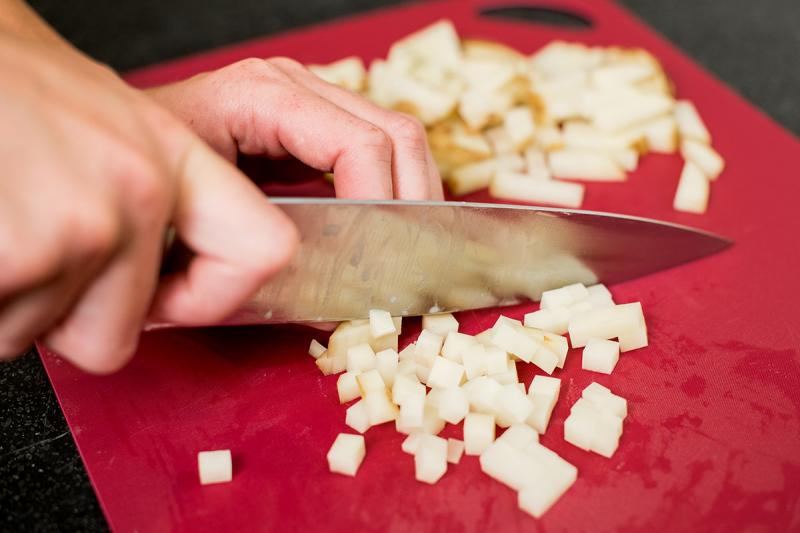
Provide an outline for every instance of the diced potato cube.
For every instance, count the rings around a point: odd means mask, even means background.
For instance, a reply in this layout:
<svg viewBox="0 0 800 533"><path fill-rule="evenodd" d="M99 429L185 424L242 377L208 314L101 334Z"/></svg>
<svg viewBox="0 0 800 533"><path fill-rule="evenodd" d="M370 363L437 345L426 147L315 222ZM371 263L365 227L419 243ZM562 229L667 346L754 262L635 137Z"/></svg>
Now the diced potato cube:
<svg viewBox="0 0 800 533"><path fill-rule="evenodd" d="M480 413L470 413L465 416L463 427L464 435L465 453L468 455L480 455L491 445L495 437L495 421L493 416Z"/></svg>
<svg viewBox="0 0 800 533"><path fill-rule="evenodd" d="M444 314L426 315L422 317L422 326L423 330L429 331L438 335L444 338L451 332L458 332L459 323L451 313Z"/></svg>
<svg viewBox="0 0 800 533"><path fill-rule="evenodd" d="M340 433L335 440L327 454L327 458L330 471L350 476L355 476L365 456L366 450L364 437L361 435L356 435Z"/></svg>
<svg viewBox="0 0 800 533"><path fill-rule="evenodd" d="M212 451L203 451L198 453L198 469L200 484L203 485L230 482L232 479L232 460L230 450L216 450Z"/></svg>
<svg viewBox="0 0 800 533"><path fill-rule="evenodd" d="M437 356L434 362L427 380L428 386L442 388L459 387L464 376L464 367L461 365L443 357Z"/></svg>
<svg viewBox="0 0 800 533"><path fill-rule="evenodd" d="M340 403L346 403L352 400L360 397L360 391L356 377L359 373L349 372L341 373L337 381L337 390Z"/></svg>
<svg viewBox="0 0 800 533"><path fill-rule="evenodd" d="M448 447L447 448L447 462L453 464L458 464L464 452L464 442L461 440L449 438L447 440Z"/></svg>
<svg viewBox="0 0 800 533"><path fill-rule="evenodd" d="M372 337L377 338L387 335L398 333L393 320L389 312L382 310L369 310L369 320L371 333Z"/></svg>
<svg viewBox="0 0 800 533"><path fill-rule="evenodd" d="M614 341L595 338L590 338L583 350L582 369L609 374L611 374L619 359L619 343Z"/></svg>
<svg viewBox="0 0 800 533"><path fill-rule="evenodd" d="M309 348L308 352L314 359L318 359L324 355L327 349L320 343L314 339L312 339Z"/></svg>

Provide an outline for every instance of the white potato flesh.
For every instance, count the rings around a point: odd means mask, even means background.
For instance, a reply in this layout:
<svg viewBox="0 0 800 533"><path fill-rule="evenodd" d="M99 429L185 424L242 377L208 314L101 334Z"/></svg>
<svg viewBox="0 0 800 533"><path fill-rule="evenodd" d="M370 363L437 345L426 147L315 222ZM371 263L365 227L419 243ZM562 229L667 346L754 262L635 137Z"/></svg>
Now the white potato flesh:
<svg viewBox="0 0 800 533"><path fill-rule="evenodd" d="M608 388L604 387L598 383L593 382L582 391L582 398L586 398L600 409L621 418L627 417L627 401L623 398L612 393Z"/></svg>
<svg viewBox="0 0 800 533"><path fill-rule="evenodd" d="M504 373L508 371L508 354L505 350L495 347L490 347L485 349L484 356L487 374L490 375Z"/></svg>
<svg viewBox="0 0 800 533"><path fill-rule="evenodd" d="M497 439L480 456L479 462L483 472L497 481L506 485L514 490L520 491L527 486L540 482L547 474L546 468L533 458L515 447L509 442Z"/></svg>
<svg viewBox="0 0 800 533"><path fill-rule="evenodd" d="M414 455L418 449L419 443L425 435L424 433L410 433L404 440L401 446L402 451L409 454Z"/></svg>
<svg viewBox="0 0 800 533"><path fill-rule="evenodd" d="M540 299L540 309L550 309L567 307L588 297L589 295L588 289L582 283L576 283L559 288L546 291L543 292Z"/></svg>
<svg viewBox="0 0 800 533"><path fill-rule="evenodd" d="M577 478L577 469L562 459L563 464L557 467L548 466L547 470L548 474L539 483L528 485L518 493L518 505L520 509L530 514L536 518L540 518L573 484Z"/></svg>
<svg viewBox="0 0 800 533"><path fill-rule="evenodd" d="M465 418L463 426L465 450L466 455L480 455L494 442L495 436L495 421L494 416L480 413L468 413Z"/></svg>
<svg viewBox="0 0 800 533"><path fill-rule="evenodd" d="M548 425L557 399L551 396L534 393L527 395L533 407L531 412L525 422L533 428L540 434L544 434Z"/></svg>
<svg viewBox="0 0 800 533"><path fill-rule="evenodd" d="M350 476L355 476L365 456L366 452L365 441L363 435L356 435L340 433L335 440L327 454L327 459L330 471Z"/></svg>
<svg viewBox="0 0 800 533"><path fill-rule="evenodd" d="M345 424L360 433L364 433L370 426L369 416L365 401L362 399L347 408L346 413Z"/></svg>
<svg viewBox="0 0 800 533"><path fill-rule="evenodd" d="M396 420L399 415L399 409L391 402L387 389L381 390L374 390L367 393L362 399L365 404L370 425L372 426Z"/></svg>
<svg viewBox="0 0 800 533"><path fill-rule="evenodd" d="M585 346L589 339L593 337L605 339L612 339L641 328L644 323L644 319L640 302L629 304L624 304L602 309L597 309L572 318L569 325L570 340L573 348ZM634 345L625 347L621 344L619 349L623 352L640 346Z"/></svg>
<svg viewBox="0 0 800 533"><path fill-rule="evenodd" d="M404 427L411 428L422 428L424 420L425 404L426 397L424 387L420 390L407 394L400 405L399 421Z"/></svg>
<svg viewBox="0 0 800 533"><path fill-rule="evenodd" d="M578 400L564 423L564 439L568 442L586 451L591 451L592 441L596 432L597 420L599 416L599 411L591 408L575 408L581 400Z"/></svg>
<svg viewBox="0 0 800 533"><path fill-rule="evenodd" d="M552 178L548 168L545 154L540 148L529 148L524 151L525 163L525 175L531 178L539 180L547 180Z"/></svg>
<svg viewBox="0 0 800 533"><path fill-rule="evenodd" d="M340 374L337 380L337 390L340 403L346 403L360 397L360 391L356 377L359 373L349 372L345 372Z"/></svg>
<svg viewBox="0 0 800 533"><path fill-rule="evenodd" d="M382 310L369 310L369 320L371 333L372 337L377 338L386 335L398 333L393 320L389 312Z"/></svg>
<svg viewBox="0 0 800 533"><path fill-rule="evenodd" d="M422 326L423 330L432 332L437 335L444 338L451 332L457 332L459 327L459 323L451 313L444 314L424 315L422 319Z"/></svg>
<svg viewBox="0 0 800 533"><path fill-rule="evenodd" d="M706 212L708 204L710 192L710 185L708 179L696 165L690 161L686 161L683 167L673 201L673 208L678 211L701 214Z"/></svg>
<svg viewBox="0 0 800 533"><path fill-rule="evenodd" d="M505 116L503 126L507 136L515 150L519 150L523 148L531 142L535 131L534 118L532 111L529 106L520 106L510 109Z"/></svg>
<svg viewBox="0 0 800 533"><path fill-rule="evenodd" d="M318 359L324 355L327 349L320 343L316 340L312 338L309 348L308 352L314 359Z"/></svg>
<svg viewBox="0 0 800 533"><path fill-rule="evenodd" d="M492 148L492 153L500 155L514 154L520 150L514 145L505 128L501 125L487 129L484 134Z"/></svg>
<svg viewBox="0 0 800 533"><path fill-rule="evenodd" d="M514 384L507 384L499 391L494 400L496 409L498 413L498 418L502 417L511 420L511 424L520 424L525 422L533 409L533 405L525 393L518 387Z"/></svg>
<svg viewBox="0 0 800 533"><path fill-rule="evenodd" d="M469 411L469 402L467 393L460 387L453 387L442 390L438 405L438 417L452 424L457 424L462 421Z"/></svg>
<svg viewBox="0 0 800 533"><path fill-rule="evenodd" d="M416 356L416 347L415 343L411 343L398 352L398 358L401 363L402 362L408 360L415 360Z"/></svg>
<svg viewBox="0 0 800 533"><path fill-rule="evenodd" d="M647 79L656 73L652 65L640 62L620 62L599 66L591 71L591 83L598 86L611 87L630 85Z"/></svg>
<svg viewBox="0 0 800 533"><path fill-rule="evenodd" d="M496 324L493 329L491 340L494 345L517 357L521 360L527 362L531 362L536 353L541 346L541 343L532 338L521 329L524 326L504 322Z"/></svg>
<svg viewBox="0 0 800 533"><path fill-rule="evenodd" d="M557 368L563 368L568 354L569 347L567 338L564 336L547 332L543 343L543 348L546 349L555 354L558 360L556 364Z"/></svg>
<svg viewBox="0 0 800 533"><path fill-rule="evenodd" d="M458 107L458 114L472 130L481 130L491 122L503 116L514 103L513 95L509 92L502 90L504 88L488 89L482 87L469 89L462 94Z"/></svg>
<svg viewBox="0 0 800 533"><path fill-rule="evenodd" d="M396 376L399 363L399 357L397 351L393 349L388 349L377 353L375 366L387 387L392 387Z"/></svg>
<svg viewBox="0 0 800 533"><path fill-rule="evenodd" d="M582 121L570 121L564 124L562 135L564 146L568 148L588 150L592 150L611 153L632 148L644 139L644 134L640 134L638 138L632 135L628 135L610 134L606 132L599 131L590 124Z"/></svg>
<svg viewBox="0 0 800 533"><path fill-rule="evenodd" d="M638 125L658 116L671 112L674 106L674 100L670 97L662 94L631 91L619 91L619 96L616 101L599 105L592 110L593 124L601 131L614 132Z"/></svg>
<svg viewBox="0 0 800 533"><path fill-rule="evenodd" d="M602 181L613 182L624 181L627 177L624 169L612 155L606 152L569 148L553 151L548 154L548 165L550 173L555 177L591 181Z"/></svg>
<svg viewBox="0 0 800 533"><path fill-rule="evenodd" d="M532 179L525 174L503 171L496 174L489 184L489 192L493 197L535 204L546 204L571 208L579 208L582 203L585 189L582 184L563 182L551 180Z"/></svg>
<svg viewBox="0 0 800 533"><path fill-rule="evenodd" d="M611 152L610 154L614 159L625 171L630 172L634 171L637 168L639 160L639 153L635 150L631 148L627 148Z"/></svg>
<svg viewBox="0 0 800 533"><path fill-rule="evenodd" d="M382 392L386 390L386 385L377 369L372 369L356 374L356 380L362 397L366 396L369 392L376 391Z"/></svg>
<svg viewBox="0 0 800 533"><path fill-rule="evenodd" d="M464 452L464 442L458 439L448 438L447 441L447 462L453 464L457 464L459 463Z"/></svg>
<svg viewBox="0 0 800 533"><path fill-rule="evenodd" d="M454 195L462 195L471 193L489 186L492 179L498 172L505 171L514 172L523 170L525 166L523 158L516 154L506 155L473 163L466 164L453 169L448 180L448 187Z"/></svg>
<svg viewBox="0 0 800 533"><path fill-rule="evenodd" d="M684 139L681 144L681 153L685 160L690 161L700 169L707 179L715 181L724 169L724 160L711 146L691 139Z"/></svg>
<svg viewBox="0 0 800 533"><path fill-rule="evenodd" d="M582 359L582 369L602 373L611 374L619 359L619 343L614 341L604 339L590 338L583 350Z"/></svg>
<svg viewBox="0 0 800 533"><path fill-rule="evenodd" d="M462 355L462 363L464 367L467 380L472 380L476 378L487 374L486 361L486 348L481 344L476 344L467 348Z"/></svg>
<svg viewBox="0 0 800 533"><path fill-rule="evenodd" d="M327 82L353 91L360 92L364 87L366 80L366 69L361 57L350 56L326 65L308 65L308 69L313 73Z"/></svg>
<svg viewBox="0 0 800 533"><path fill-rule="evenodd" d="M659 153L670 154L675 153L678 149L679 136L675 120L672 115L664 115L636 127L624 134L637 138L643 135L649 151L655 153Z"/></svg>
<svg viewBox="0 0 800 533"><path fill-rule="evenodd" d="M532 380L529 389L529 394L538 394L553 398L558 398L560 391L561 379L547 376L536 375Z"/></svg>
<svg viewBox="0 0 800 533"><path fill-rule="evenodd" d="M564 307L557 307L559 308L541 309L524 315L524 325L528 327L540 329L561 335L567 332L569 320L571 315L568 309Z"/></svg>
<svg viewBox="0 0 800 533"><path fill-rule="evenodd" d="M346 358L346 368L348 372L357 373L363 372L369 370L374 369L376 364L376 358L375 353L369 344L364 343L348 348Z"/></svg>
<svg viewBox="0 0 800 533"><path fill-rule="evenodd" d="M398 405L403 404L407 396L421 393L424 399L426 392L425 386L420 383L415 374L409 375L400 374L395 377L395 381L392 387L392 402Z"/></svg>
<svg viewBox="0 0 800 533"><path fill-rule="evenodd" d="M415 352L417 357L417 361L420 362L420 357L423 360L432 364L433 358L439 355L443 345L444 340L443 336L428 330L423 329L416 342Z"/></svg>
<svg viewBox="0 0 800 533"><path fill-rule="evenodd" d="M694 104L688 100L680 100L676 102L674 113L679 133L683 139L692 139L707 144L711 144L711 136L698 111Z"/></svg>
<svg viewBox="0 0 800 533"><path fill-rule="evenodd" d="M434 435L424 435L420 440L417 446L417 450L414 455L415 465L415 478L419 481L431 484L435 484L447 472L447 440Z"/></svg>
<svg viewBox="0 0 800 533"><path fill-rule="evenodd" d="M512 425L503 432L504 433L495 440L507 442L517 449L521 450L529 446L533 443L539 441L539 435L535 429L525 424L518 424L520 423Z"/></svg>
<svg viewBox="0 0 800 533"><path fill-rule="evenodd" d="M507 63L500 63L492 61L468 59L462 62L459 70L461 77L468 87L485 91L490 91L495 90L503 86L512 81L516 73L514 66Z"/></svg>
<svg viewBox="0 0 800 533"><path fill-rule="evenodd" d="M614 306L614 302L611 293L605 285L601 284L596 284L587 287L587 297L593 304L593 308Z"/></svg>
<svg viewBox="0 0 800 533"><path fill-rule="evenodd" d="M429 375L427 381L428 386L443 389L459 386L464 376L464 367L461 365L443 357L437 356L432 367Z"/></svg>
<svg viewBox="0 0 800 533"><path fill-rule="evenodd" d="M232 458L230 450L223 450L203 451L199 452L197 457L198 463L198 471L200 484L203 485L230 482L232 479Z"/></svg>
<svg viewBox="0 0 800 533"><path fill-rule="evenodd" d="M460 39L451 21L443 19L411 34L394 43L390 54L397 49L402 49L418 61L434 63L450 69L458 68L462 59Z"/></svg>
<svg viewBox="0 0 800 533"><path fill-rule="evenodd" d="M450 331L447 335L441 350L441 355L446 358L458 363L463 363L463 353L469 348L477 344L473 337L456 331Z"/></svg>

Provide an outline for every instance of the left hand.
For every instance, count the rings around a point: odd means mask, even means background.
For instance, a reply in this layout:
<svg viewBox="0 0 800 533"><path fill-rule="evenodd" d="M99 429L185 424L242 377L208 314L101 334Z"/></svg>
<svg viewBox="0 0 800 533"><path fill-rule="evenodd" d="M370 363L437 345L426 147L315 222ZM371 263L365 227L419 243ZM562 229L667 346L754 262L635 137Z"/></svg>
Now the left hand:
<svg viewBox="0 0 800 533"><path fill-rule="evenodd" d="M442 200L443 196L441 179L429 150L424 126L414 117L381 108L355 93L324 82L296 61L285 58L247 59L218 70L198 75L187 80L148 90L149 95L181 119L218 152L233 162L238 154L272 157L293 156L308 165L322 171L333 171L337 196L358 199L375 199Z"/></svg>

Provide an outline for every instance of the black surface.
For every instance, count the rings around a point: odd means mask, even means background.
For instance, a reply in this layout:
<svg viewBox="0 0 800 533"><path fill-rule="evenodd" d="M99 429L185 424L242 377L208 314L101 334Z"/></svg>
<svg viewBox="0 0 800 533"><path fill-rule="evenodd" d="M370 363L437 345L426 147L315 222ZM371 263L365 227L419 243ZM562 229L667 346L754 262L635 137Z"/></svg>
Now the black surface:
<svg viewBox="0 0 800 533"><path fill-rule="evenodd" d="M261 0L143 0L130 2L37 0L32 4L61 32L86 52L118 69L131 68L297 26L323 21L351 12L398 3L394 1L346 0L279 1ZM36 354L32 351L12 363L0 364L0 531L93 531L107 528L51 388ZM800 19L800 0L687 0L664 2L649 0L625 0L621 2L789 129L800 134L800 71L797 67L800 53L800 34L795 27Z"/></svg>

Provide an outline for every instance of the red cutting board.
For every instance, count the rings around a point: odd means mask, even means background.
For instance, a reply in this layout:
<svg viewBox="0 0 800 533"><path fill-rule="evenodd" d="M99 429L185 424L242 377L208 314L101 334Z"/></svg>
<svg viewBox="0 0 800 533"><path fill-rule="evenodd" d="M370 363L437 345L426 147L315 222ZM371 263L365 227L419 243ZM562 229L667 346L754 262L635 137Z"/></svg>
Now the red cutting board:
<svg viewBox="0 0 800 533"><path fill-rule="evenodd" d="M413 459L399 450L403 436L387 425L366 433L368 455L355 479L328 473L325 455L336 434L346 428L333 377L322 377L305 351L314 331L271 327L161 331L144 335L135 360L121 372L107 377L87 376L43 349L43 359L108 520L117 531L534 531L784 531L800 529L800 298L797 199L800 194L800 143L624 10L606 1L571 0L547 4L565 6L593 20L593 29L567 29L479 17L472 2L435 2L381 11L193 57L133 73L128 79L139 86L162 83L250 56L290 55L304 62L325 62L356 53L366 60L385 55L391 42L442 17L451 18L463 36L499 40L528 53L556 37L594 44L640 45L655 54L675 81L680 96L693 99L710 127L716 147L727 159L727 170L714 185L709 212L704 217L673 212L671 203L681 164L678 156L646 156L627 184L589 186L585 208L653 217L712 230L737 241L733 249L684 266L612 287L617 302L642 301L649 325L650 347L623 355L612 377L581 371L579 351L573 349L563 372L562 394L543 442L579 468L576 485L538 522L517 509L515 493L480 473L477 458L467 456L434 487L414 482ZM595 379L629 400L629 413L618 452L610 460L580 450L563 441L563 420L583 387ZM230 447L235 462L233 483L201 487L197 481L196 452ZM462 330L472 334L492 324L498 311L461 313ZM273 187L283 194L331 194L330 186L317 181L297 187ZM418 321L408 320L403 345L419 331ZM505 311L515 318L536 306L524 305ZM445 435L460 435L460 427L447 427Z"/></svg>

